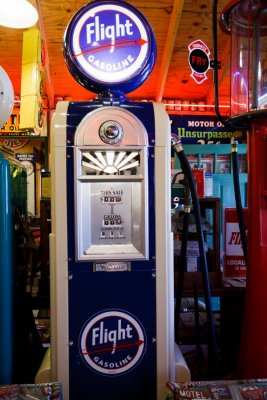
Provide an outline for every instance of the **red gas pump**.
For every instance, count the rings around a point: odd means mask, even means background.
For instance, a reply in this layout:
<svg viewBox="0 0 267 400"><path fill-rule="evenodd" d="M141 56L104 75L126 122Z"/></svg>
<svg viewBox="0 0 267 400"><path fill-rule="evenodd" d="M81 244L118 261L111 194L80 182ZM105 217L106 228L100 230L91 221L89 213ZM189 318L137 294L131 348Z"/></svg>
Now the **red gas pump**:
<svg viewBox="0 0 267 400"><path fill-rule="evenodd" d="M233 0L225 9L222 14L221 23L223 29L231 34L231 117L228 122L234 126L246 125L248 129L248 234L247 257L248 261L247 272L246 299L244 313L244 319L240 349L238 371L238 378L267 378L267 314L266 310L267 302L267 78L267 0Z"/></svg>
<svg viewBox="0 0 267 400"><path fill-rule="evenodd" d="M267 365L266 361L267 353L267 315L266 311L267 299L267 234L267 156L267 118L258 119L256 117L251 124L251 128L248 137L249 159L249 182L248 186L249 206L248 231L248 257L247 280L246 297L243 332L240 353L240 365L239 367L241 376L247 378L262 378L267 376Z"/></svg>

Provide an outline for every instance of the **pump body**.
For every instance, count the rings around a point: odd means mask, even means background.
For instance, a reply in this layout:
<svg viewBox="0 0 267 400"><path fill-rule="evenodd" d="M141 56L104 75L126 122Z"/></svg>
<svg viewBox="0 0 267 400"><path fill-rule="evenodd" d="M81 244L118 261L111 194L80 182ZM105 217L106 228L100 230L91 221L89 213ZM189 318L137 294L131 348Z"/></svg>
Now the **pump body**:
<svg viewBox="0 0 267 400"><path fill-rule="evenodd" d="M267 255L266 245L267 241L267 196L266 153L267 131L266 127L267 119L267 88L266 84L267 68L267 6L264 0L240 0L231 2L223 12L221 22L224 29L231 34L231 117L229 121L235 125L247 127L248 155L248 217L247 230L248 234L247 247L247 268L246 297L244 313L244 319L240 349L238 372L238 378L265 378L267 374L267 366L266 362L267 352L267 317L263 310L264 306L267 302L266 286L267 280L266 259Z"/></svg>
<svg viewBox="0 0 267 400"><path fill-rule="evenodd" d="M129 103L107 106L98 101L90 103L74 103L62 102L58 104L52 123L52 167L53 171L52 188L52 232L50 236L52 297L51 336L52 378L64 383L64 396L69 399L86 398L143 399L164 398L165 385L167 381L174 378L173 274L171 221L170 214L170 125L168 117L162 105L149 103Z"/></svg>

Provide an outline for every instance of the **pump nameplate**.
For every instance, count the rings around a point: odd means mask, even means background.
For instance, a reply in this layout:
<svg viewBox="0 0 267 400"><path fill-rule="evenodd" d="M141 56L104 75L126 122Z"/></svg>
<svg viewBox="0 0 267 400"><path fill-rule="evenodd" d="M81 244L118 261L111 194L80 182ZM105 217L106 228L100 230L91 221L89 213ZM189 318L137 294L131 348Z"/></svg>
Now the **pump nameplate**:
<svg viewBox="0 0 267 400"><path fill-rule="evenodd" d="M96 263L94 265L94 271L97 272L119 272L130 271L131 267L129 262L122 262L118 261L120 262L114 262Z"/></svg>

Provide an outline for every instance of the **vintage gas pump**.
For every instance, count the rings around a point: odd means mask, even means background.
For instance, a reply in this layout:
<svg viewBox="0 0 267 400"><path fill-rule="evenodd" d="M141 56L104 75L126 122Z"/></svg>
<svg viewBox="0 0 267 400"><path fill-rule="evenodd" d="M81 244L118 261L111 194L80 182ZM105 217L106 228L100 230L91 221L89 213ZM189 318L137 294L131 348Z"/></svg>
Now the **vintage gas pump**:
<svg viewBox="0 0 267 400"><path fill-rule="evenodd" d="M265 0L235 0L223 11L221 21L223 27L227 32L231 32L231 118L228 122L236 126L248 126L248 222L248 239L247 250L248 254L246 298L243 331L240 352L240 359L238 377L243 378L266 378L267 374L267 316L264 310L267 303L267 272L266 268L267 250L267 177L266 173L267 135L267 87L266 83L267 71L267 5Z"/></svg>
<svg viewBox="0 0 267 400"><path fill-rule="evenodd" d="M51 322L52 326L51 343L52 378L64 384L64 399L157 399L163 399L166 381L175 378L173 308L173 259L170 217L170 153L171 137L169 120L163 105L154 103L135 103L127 101L123 95L141 85L154 67L156 48L153 33L147 21L139 11L123 1L93 1L77 11L67 28L65 38L65 55L67 64L74 77L89 90L98 93L97 100L89 102L59 102L52 121L52 232L50 237L52 297Z"/></svg>

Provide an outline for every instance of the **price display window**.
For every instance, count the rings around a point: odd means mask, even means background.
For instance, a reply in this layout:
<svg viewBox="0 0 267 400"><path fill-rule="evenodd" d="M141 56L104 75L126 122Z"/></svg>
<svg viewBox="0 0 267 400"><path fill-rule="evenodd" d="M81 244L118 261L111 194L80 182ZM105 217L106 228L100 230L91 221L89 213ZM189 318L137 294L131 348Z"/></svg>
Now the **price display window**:
<svg viewBox="0 0 267 400"><path fill-rule="evenodd" d="M146 162L146 152L144 148L118 149L90 149L76 149L76 236L76 252L78 260L121 260L148 259L147 220L148 220Z"/></svg>

